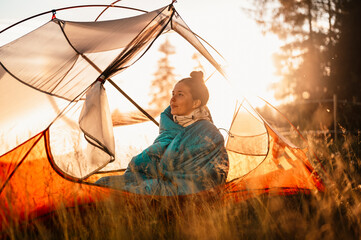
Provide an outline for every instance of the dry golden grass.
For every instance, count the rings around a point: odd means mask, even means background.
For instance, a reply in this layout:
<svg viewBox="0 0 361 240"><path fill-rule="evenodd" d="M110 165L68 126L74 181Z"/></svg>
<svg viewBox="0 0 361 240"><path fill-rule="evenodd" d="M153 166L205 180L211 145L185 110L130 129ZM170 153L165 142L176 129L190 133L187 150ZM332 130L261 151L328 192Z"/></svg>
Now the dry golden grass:
<svg viewBox="0 0 361 240"><path fill-rule="evenodd" d="M215 200L189 199L185 201L159 201L147 199L140 199L130 202L124 199L111 199L107 202L67 209L63 208L49 215L25 224L7 229L2 233L4 238L13 239L359 239L361 235L361 205L360 178L361 162L359 157L360 136L351 136L344 134L339 142L335 143L329 135L318 138L310 136L308 140L327 171L326 180L327 191L321 194L309 195L299 194L291 196L281 196L273 197L263 196L240 203L230 202L226 203Z"/></svg>

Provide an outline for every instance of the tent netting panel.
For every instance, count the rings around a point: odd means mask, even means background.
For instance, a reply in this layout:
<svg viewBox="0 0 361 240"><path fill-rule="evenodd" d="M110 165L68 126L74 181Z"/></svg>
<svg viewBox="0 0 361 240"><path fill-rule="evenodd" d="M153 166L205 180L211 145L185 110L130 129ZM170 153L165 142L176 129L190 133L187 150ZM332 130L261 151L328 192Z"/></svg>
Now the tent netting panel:
<svg viewBox="0 0 361 240"><path fill-rule="evenodd" d="M311 165L310 160L312 156L307 148L298 147L276 130L278 126L273 126L264 118L247 102L243 102L239 109L236 113L229 131L229 137L226 146L230 160L230 168L227 187L230 193L239 198L252 196L266 193L288 194L303 191L324 191L324 185L318 174ZM275 111L272 119L277 119L278 122L282 122L283 117ZM296 133L293 141L296 141L301 136ZM287 122L285 125L292 129L292 127Z"/></svg>

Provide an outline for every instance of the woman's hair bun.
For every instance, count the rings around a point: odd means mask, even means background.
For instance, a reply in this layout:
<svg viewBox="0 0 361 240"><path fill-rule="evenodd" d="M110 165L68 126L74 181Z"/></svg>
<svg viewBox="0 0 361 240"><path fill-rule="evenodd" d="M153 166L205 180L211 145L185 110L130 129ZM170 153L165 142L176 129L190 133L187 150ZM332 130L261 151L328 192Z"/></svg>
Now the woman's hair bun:
<svg viewBox="0 0 361 240"><path fill-rule="evenodd" d="M192 71L190 74L190 78L185 78L180 80L178 83L182 83L186 84L189 88L193 99L197 99L201 100L201 106L203 106L207 104L209 97L209 93L205 83L203 79L203 72L201 71Z"/></svg>
<svg viewBox="0 0 361 240"><path fill-rule="evenodd" d="M203 72L201 71L192 71L190 74L191 78L197 81L199 81L204 82L203 77Z"/></svg>

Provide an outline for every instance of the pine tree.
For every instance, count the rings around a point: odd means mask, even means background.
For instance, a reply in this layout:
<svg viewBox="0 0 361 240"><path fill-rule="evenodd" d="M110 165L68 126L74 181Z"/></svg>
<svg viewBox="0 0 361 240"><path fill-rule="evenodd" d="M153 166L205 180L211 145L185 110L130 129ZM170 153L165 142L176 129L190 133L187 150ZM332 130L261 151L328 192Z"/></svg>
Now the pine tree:
<svg viewBox="0 0 361 240"><path fill-rule="evenodd" d="M312 98L318 98L327 90L324 77L328 77L326 73L329 66L323 61L329 29L323 24L319 24L327 17L329 9L324 1L312 0L291 0L287 1L277 0L266 0L261 2L262 4L257 6L256 12L257 20L264 28L264 31L275 33L281 39L285 42L281 49L275 56L275 61L278 73L282 78L281 83L273 86L279 90L276 97L281 98L291 96L295 99ZM253 1L257 4L261 3L258 1ZM333 20L331 19L331 25Z"/></svg>
<svg viewBox="0 0 361 240"><path fill-rule="evenodd" d="M151 84L151 92L150 94L152 98L151 102L151 106L157 109L161 110L165 108L169 103L171 96L171 91L175 83L174 67L171 66L169 58L171 54L175 54L175 50L174 45L173 47L167 38L164 43L160 45L159 50L164 56L158 60L158 69L156 73L155 71L154 77L155 77Z"/></svg>
<svg viewBox="0 0 361 240"><path fill-rule="evenodd" d="M201 62L201 60L202 56L197 52L195 52L192 56L192 60L194 60L195 61L197 65L194 68L195 71L203 71L201 72L205 73L205 69Z"/></svg>

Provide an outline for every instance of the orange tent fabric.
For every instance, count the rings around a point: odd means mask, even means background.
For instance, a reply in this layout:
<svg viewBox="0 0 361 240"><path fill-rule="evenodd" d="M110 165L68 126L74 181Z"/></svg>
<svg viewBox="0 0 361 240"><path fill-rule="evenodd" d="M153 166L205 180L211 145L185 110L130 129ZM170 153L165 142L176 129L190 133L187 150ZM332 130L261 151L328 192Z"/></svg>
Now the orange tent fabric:
<svg viewBox="0 0 361 240"><path fill-rule="evenodd" d="M4 155L0 157L0 182L1 186L0 193L0 212L1 228L5 227L10 223L15 222L19 222L37 217L55 210L63 204L69 208L78 204L83 204L101 200L106 198L111 193L110 189L93 186L73 181L66 179L59 175L53 165L48 149L48 130L38 134L21 145Z"/></svg>
<svg viewBox="0 0 361 240"><path fill-rule="evenodd" d="M266 125L269 141L269 148L267 154L257 166L244 175L227 183L226 187L226 193L227 199L232 199L236 201L242 201L262 194L287 195L301 192L306 193L317 192L325 192L325 186L319 175L314 169L310 163L306 155L307 149L301 149L290 145L282 140L271 128ZM231 169L233 164L239 164L240 161L247 161L246 159L250 157L249 155L236 153L228 148L231 162Z"/></svg>
<svg viewBox="0 0 361 240"><path fill-rule="evenodd" d="M53 211L61 206L70 207L107 200L112 196L136 198L150 196L140 196L90 184L98 177L94 176L88 179L89 182L73 179L63 176L53 163L49 146L49 133L48 128L11 151L0 157L0 209L1 229L5 228L11 224L33 219ZM272 149L262 163L254 170L242 177L234 180L210 192L200 192L198 196L215 195L226 201L241 201L264 194L292 194L300 192L308 193L312 191L324 191L324 185L312 168L302 150L288 149L302 157L292 163L292 168L286 170L281 168L273 171L267 171L268 166L275 163L282 144L277 138L273 138ZM155 196L151 198L173 198L171 197L160 197ZM179 199L188 198L184 196Z"/></svg>

